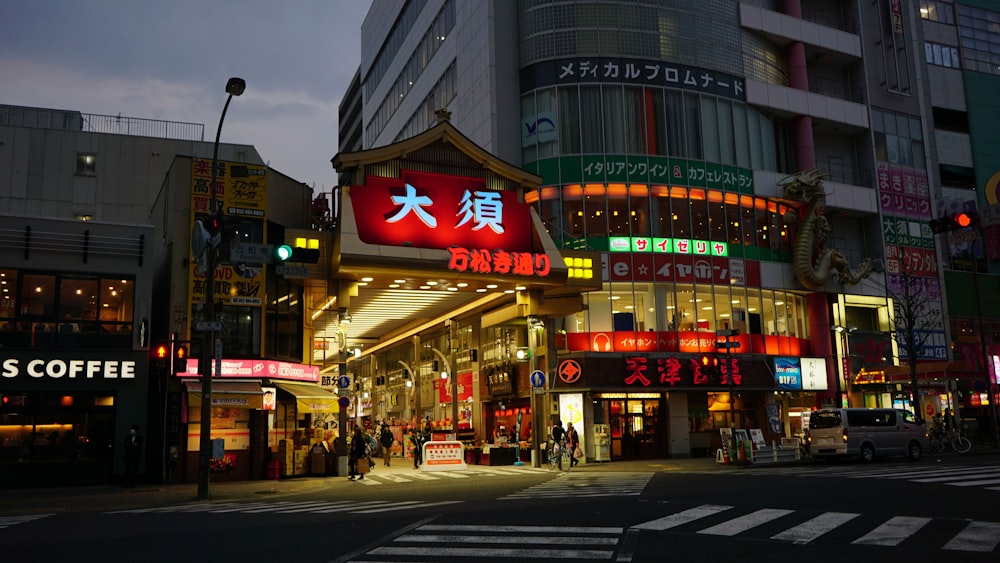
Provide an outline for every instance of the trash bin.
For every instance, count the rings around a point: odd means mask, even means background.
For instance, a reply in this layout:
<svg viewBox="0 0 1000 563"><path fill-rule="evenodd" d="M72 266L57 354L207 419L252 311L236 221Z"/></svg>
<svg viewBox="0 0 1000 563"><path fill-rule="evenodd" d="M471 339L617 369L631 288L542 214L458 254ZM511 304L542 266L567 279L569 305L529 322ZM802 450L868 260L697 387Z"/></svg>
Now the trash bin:
<svg viewBox="0 0 1000 563"><path fill-rule="evenodd" d="M280 461L271 461L267 463L267 480L280 480Z"/></svg>

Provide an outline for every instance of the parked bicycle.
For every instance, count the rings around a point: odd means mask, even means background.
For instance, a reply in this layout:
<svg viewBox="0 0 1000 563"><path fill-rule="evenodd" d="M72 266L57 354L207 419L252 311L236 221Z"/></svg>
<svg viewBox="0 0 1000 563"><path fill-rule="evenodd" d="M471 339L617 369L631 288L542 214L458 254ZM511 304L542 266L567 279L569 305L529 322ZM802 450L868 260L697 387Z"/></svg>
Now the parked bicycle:
<svg viewBox="0 0 1000 563"><path fill-rule="evenodd" d="M569 452L564 440L557 442L550 441L547 451L547 461L549 469L559 469L563 471L569 471L571 464L570 452Z"/></svg>
<svg viewBox="0 0 1000 563"><path fill-rule="evenodd" d="M958 453L965 453L971 450L972 444L970 440L964 436L960 430L956 429L945 429L936 427L931 430L929 437L929 445L932 453L943 453L948 447Z"/></svg>

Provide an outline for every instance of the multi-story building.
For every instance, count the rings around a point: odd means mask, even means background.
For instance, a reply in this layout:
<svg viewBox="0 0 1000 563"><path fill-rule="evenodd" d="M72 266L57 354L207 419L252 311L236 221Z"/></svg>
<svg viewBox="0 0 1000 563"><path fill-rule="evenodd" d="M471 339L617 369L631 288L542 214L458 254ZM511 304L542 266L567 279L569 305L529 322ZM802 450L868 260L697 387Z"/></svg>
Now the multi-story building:
<svg viewBox="0 0 1000 563"><path fill-rule="evenodd" d="M963 230L950 234L951 249L931 229L930 220L963 205L980 208L987 242L996 237L987 205L996 204L996 168L989 132L997 103L991 95L998 70L989 46L1000 40L993 8L983 1L816 1L732 0L627 2L375 0L363 25L360 85L361 146L372 155L432 128L436 109L448 108L454 128L492 155L542 178L520 190L559 249L600 252L602 287L585 293L579 308L542 315L545 384L494 388L492 374L503 353L472 362L472 424L485 439L499 426L511 427L524 405L544 396L533 423L547 425L561 415L583 424L589 458L603 458L597 447L609 436L611 458L694 454L715 450L722 428L759 429L765 443L803 433L810 409L826 404L912 408L926 416L950 407L987 428L993 415L993 377L982 362L996 352L995 306L981 306L998 283L988 270L997 245L988 243L976 276L956 272L954 254L976 244ZM414 357L392 332L359 329L346 332L373 350L355 364L363 380L372 379L370 415L389 416L396 362ZM467 326L477 347L504 351L504 334L483 322ZM335 168L353 171L364 159L334 158ZM523 343L532 332L523 318L513 337ZM419 398L416 415L437 417Z"/></svg>
<svg viewBox="0 0 1000 563"><path fill-rule="evenodd" d="M0 105L0 303L0 475L3 486L47 485L110 482L125 473L122 448L130 426L137 423L144 438L141 465L144 479L194 478L186 441L189 418L197 422L196 409L183 412L182 405L199 406L169 369L157 370L148 352L175 334L176 348L187 344L204 301L204 271L199 272L191 248L193 219L204 216L214 145L204 139L204 125ZM219 316L230 328L222 333L227 358L256 358L259 364L299 365L305 353L300 286L271 274L267 285L258 266L222 264L219 268ZM263 244L267 233L284 243L285 226L310 229L313 205L310 188L266 167L252 145L219 144L219 200L228 204L222 213L231 227L239 216L242 242ZM242 382L243 394L227 394L235 384L228 381L218 386L221 438L230 438L235 426L263 413L262 374L255 372ZM243 435L226 449L234 459L257 455L261 476L269 448L266 426L254 450ZM297 382L315 383L319 376L294 378ZM271 184L273 201L264 198L266 184ZM246 462L237 474L252 475ZM263 298L280 292L286 298ZM192 352L201 352L197 337ZM284 422L269 426L284 431Z"/></svg>

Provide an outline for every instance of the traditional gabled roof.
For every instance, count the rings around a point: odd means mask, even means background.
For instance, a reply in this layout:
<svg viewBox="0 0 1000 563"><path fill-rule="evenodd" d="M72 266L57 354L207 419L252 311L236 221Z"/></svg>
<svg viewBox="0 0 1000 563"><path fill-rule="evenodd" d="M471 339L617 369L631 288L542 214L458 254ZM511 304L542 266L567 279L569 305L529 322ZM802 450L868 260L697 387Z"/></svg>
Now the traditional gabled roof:
<svg viewBox="0 0 1000 563"><path fill-rule="evenodd" d="M435 112L438 121L435 126L415 136L393 144L361 151L348 153L338 153L331 161L334 169L342 173L355 169L364 165L383 162L395 159L404 159L421 149L437 143L449 144L473 161L479 163L484 168L528 188L537 187L542 182L542 178L498 158L475 143L463 134L450 123L450 112L443 109Z"/></svg>

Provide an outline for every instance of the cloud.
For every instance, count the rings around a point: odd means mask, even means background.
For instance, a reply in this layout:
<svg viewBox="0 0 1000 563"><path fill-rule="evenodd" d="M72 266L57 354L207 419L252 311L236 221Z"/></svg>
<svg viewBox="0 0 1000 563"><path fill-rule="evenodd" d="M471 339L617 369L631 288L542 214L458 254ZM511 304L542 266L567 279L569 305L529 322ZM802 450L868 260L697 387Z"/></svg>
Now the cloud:
<svg viewBox="0 0 1000 563"><path fill-rule="evenodd" d="M222 141L253 145L271 166L296 180L329 188L337 183L329 161L337 151L338 105L360 61L360 26L371 2L352 0L304 0L280 4L269 0L174 0L170 2L113 2L78 0L46 0L19 3L10 11L5 33L0 35L0 68L8 79L0 80L0 103L204 124L206 140L212 140L226 96L223 86L231 75L247 79L247 93L231 102L222 133Z"/></svg>

